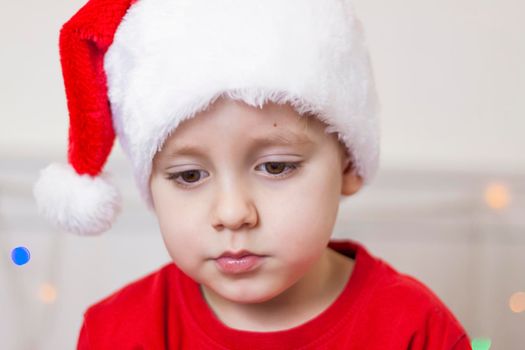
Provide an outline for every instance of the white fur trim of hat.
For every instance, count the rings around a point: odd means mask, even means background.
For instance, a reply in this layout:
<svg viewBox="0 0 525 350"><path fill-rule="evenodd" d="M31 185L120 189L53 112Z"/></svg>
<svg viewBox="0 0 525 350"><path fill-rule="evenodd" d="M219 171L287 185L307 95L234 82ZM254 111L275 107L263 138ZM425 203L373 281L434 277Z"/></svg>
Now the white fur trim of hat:
<svg viewBox="0 0 525 350"><path fill-rule="evenodd" d="M359 173L367 184L376 171L379 155L376 94L368 54L365 45L361 26L350 3L342 0L240 0L234 1L178 0L140 0L128 11L116 32L114 40L105 57L104 65L108 80L108 92L117 133L134 166L136 179L145 199L151 204L151 197L148 185L152 160L170 133L182 121L204 109L221 94L226 93L232 98L239 99L252 106L260 106L267 101L279 103L290 102L300 113L313 112L330 126L328 132L336 132L352 154Z"/></svg>

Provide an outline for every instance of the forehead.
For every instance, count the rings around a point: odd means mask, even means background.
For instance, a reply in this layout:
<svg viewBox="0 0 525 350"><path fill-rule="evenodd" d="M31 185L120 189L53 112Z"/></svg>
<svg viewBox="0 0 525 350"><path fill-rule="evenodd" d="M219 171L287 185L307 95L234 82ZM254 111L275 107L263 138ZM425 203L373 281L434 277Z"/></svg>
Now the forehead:
<svg viewBox="0 0 525 350"><path fill-rule="evenodd" d="M218 99L205 110L182 122L167 139L159 152L169 157L186 155L190 156L206 154L216 148L225 150L228 144L234 146L236 150L244 149L248 153L265 147L280 146L300 147L307 149L320 146L326 142L338 142L336 134L325 134L326 124L311 114L301 115L289 104L278 104L271 102L267 103L261 107L253 107L243 102L225 98Z"/></svg>
<svg viewBox="0 0 525 350"><path fill-rule="evenodd" d="M314 139L325 132L326 124L313 115L300 115L289 103L281 104L269 102L260 107L256 107L249 105L244 102L221 97L209 105L207 109L198 113L193 117L182 122L172 133L177 135L176 139L181 140L188 138L192 140L196 138L202 139L204 137L221 132L252 138L260 138L264 135L273 140L301 142L310 139Z"/></svg>

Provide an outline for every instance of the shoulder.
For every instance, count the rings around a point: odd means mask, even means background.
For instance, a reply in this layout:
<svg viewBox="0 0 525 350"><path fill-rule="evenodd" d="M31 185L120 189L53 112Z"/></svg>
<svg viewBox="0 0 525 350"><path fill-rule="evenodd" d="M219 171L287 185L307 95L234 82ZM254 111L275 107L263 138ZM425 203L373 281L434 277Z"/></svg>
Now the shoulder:
<svg viewBox="0 0 525 350"><path fill-rule="evenodd" d="M171 263L127 285L92 305L84 312L84 319L79 340L79 349L81 343L89 343L92 347L95 343L99 346L116 343L122 341L131 342L135 339L145 339L158 337L158 332L151 327L152 323L161 325L167 311L166 305L169 301L168 288L177 277L177 267Z"/></svg>
<svg viewBox="0 0 525 350"><path fill-rule="evenodd" d="M405 327L409 333L413 349L469 349L468 338L465 330L455 316L439 297L424 284L412 276L400 273L394 270L392 278L378 289L374 296L375 302L391 309L394 314L392 320L400 325L400 328ZM386 298L386 303L379 301Z"/></svg>
<svg viewBox="0 0 525 350"><path fill-rule="evenodd" d="M468 343L468 338L465 331L457 319L445 304L432 290L419 280L411 275L400 272L383 260L371 254L360 243L352 242L346 247L347 255L355 255L356 262L354 271L356 275L354 287L359 289L359 323L364 332L371 330L376 333L381 333L388 337L392 337L410 344L412 349L452 349L459 344ZM457 349L468 349L471 347L457 347Z"/></svg>
<svg viewBox="0 0 525 350"><path fill-rule="evenodd" d="M369 305L372 313L376 314L371 323L384 324L385 328L393 329L401 339L410 344L410 349L470 349L469 340L465 330L455 316L437 295L424 284L412 276L398 272L387 264L383 263L384 272L378 275L383 277L378 283L376 288L370 293Z"/></svg>
<svg viewBox="0 0 525 350"><path fill-rule="evenodd" d="M130 283L109 295L92 305L87 309L86 313L95 313L107 311L107 310L122 309L129 313L139 309L147 304L151 306L152 301L158 300L158 296L163 294L165 290L164 286L170 283L176 272L176 268L174 264L170 263L149 274L138 279Z"/></svg>
<svg viewBox="0 0 525 350"><path fill-rule="evenodd" d="M427 319L433 315L439 314L452 323L459 325L452 313L438 296L428 287L419 280L410 275L399 272L384 261L377 268L381 270L376 276L378 278L376 286L371 294L371 301L395 311L399 318L406 317Z"/></svg>
<svg viewBox="0 0 525 350"><path fill-rule="evenodd" d="M449 310L434 292L418 279L408 274L400 272L389 263L380 258L373 255L361 244L357 242L345 240L331 243L334 248L344 254L355 259L356 262L353 273L357 276L352 276L352 279L362 290L363 297L376 303L388 305L388 309L393 309L407 313L411 310L417 310L422 313L425 310L439 310L452 316Z"/></svg>

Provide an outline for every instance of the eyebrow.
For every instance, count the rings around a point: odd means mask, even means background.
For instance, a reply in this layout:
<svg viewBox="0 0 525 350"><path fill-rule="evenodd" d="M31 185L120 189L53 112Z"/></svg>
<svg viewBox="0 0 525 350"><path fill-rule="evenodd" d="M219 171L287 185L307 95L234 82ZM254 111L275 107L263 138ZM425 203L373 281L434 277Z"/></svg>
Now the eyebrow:
<svg viewBox="0 0 525 350"><path fill-rule="evenodd" d="M250 149L262 148L272 146L290 146L297 145L314 144L314 142L307 136L303 134L299 134L289 131L285 132L277 133L256 137L252 137L248 140L251 144ZM186 155L198 155L207 153L205 149L195 145L185 144L176 147L168 152L170 157Z"/></svg>

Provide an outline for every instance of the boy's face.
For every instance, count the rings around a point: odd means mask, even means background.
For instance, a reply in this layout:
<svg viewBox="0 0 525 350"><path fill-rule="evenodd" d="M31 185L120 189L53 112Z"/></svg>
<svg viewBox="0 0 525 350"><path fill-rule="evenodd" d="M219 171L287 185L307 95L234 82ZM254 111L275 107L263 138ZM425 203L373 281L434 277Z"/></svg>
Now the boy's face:
<svg viewBox="0 0 525 350"><path fill-rule="evenodd" d="M290 105L267 104L261 110L237 101L219 98L211 107L179 125L154 158L150 184L154 207L168 252L178 267L195 280L225 299L240 303L252 303L266 301L288 289L316 265L326 251L338 211L340 196L354 194L363 183L346 164L346 154L336 135L324 133L325 124L312 117L301 118ZM247 250L262 257L255 269L244 273L226 273L217 266L215 259L227 251L235 252Z"/></svg>

